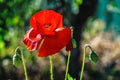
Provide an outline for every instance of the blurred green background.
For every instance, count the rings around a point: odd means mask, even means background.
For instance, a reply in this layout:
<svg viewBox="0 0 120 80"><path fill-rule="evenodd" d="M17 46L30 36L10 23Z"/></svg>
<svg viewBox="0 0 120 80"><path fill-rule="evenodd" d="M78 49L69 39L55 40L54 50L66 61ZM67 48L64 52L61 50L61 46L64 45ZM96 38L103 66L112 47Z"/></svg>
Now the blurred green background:
<svg viewBox="0 0 120 80"><path fill-rule="evenodd" d="M29 52L26 48L22 41L24 36L24 35L28 29L30 29L29 21L32 15L37 12L44 9L52 9L62 14L63 16L64 22L64 26L73 26L74 28L74 32L73 34L76 41L78 47L72 50L71 53L71 57L70 68L69 72L71 76L76 78L76 80L79 80L79 75L81 67L83 48L83 46L87 43L89 43L98 54L99 56L99 60L97 64L92 63L86 58L85 70L83 78L83 80L120 80L120 0L0 0L0 80L25 80L22 66L18 68L13 65L12 62L12 58L15 53L15 51L16 47L21 46L22 48L23 53L25 54L27 67L29 78L29 80L50 80L49 67L49 59L48 57L42 58L37 56L37 52ZM63 49L57 54L53 55L54 75L54 79L57 80L62 80L64 79L65 71L67 56L67 52ZM88 56L89 52L87 55Z"/></svg>

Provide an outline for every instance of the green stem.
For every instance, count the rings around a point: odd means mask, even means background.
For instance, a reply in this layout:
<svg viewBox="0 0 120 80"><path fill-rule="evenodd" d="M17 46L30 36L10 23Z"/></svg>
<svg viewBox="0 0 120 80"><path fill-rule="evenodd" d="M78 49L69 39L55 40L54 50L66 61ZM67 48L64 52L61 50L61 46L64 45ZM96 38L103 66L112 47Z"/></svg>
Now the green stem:
<svg viewBox="0 0 120 80"><path fill-rule="evenodd" d="M67 80L68 71L69 69L70 57L71 54L69 50L68 55L67 64L66 69L65 80Z"/></svg>
<svg viewBox="0 0 120 80"><path fill-rule="evenodd" d="M49 56L50 62L50 76L51 80L54 80L53 75L53 71L52 62L52 58L53 57Z"/></svg>
<svg viewBox="0 0 120 80"><path fill-rule="evenodd" d="M27 72L26 65L24 60L24 56L23 53L21 53L22 61L24 69L25 79L26 80L28 80Z"/></svg>
<svg viewBox="0 0 120 80"><path fill-rule="evenodd" d="M89 47L91 51L92 49L89 44L86 44L84 48L83 59L81 71L80 78L80 80L82 80L84 70L85 64L86 52L86 48Z"/></svg>

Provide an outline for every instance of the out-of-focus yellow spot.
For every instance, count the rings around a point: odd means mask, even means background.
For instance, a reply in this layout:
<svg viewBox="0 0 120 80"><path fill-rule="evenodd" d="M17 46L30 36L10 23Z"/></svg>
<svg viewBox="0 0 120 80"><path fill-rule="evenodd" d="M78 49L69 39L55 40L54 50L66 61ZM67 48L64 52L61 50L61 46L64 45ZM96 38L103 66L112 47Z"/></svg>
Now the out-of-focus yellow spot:
<svg viewBox="0 0 120 80"><path fill-rule="evenodd" d="M83 0L76 0L77 4L80 5L83 3Z"/></svg>
<svg viewBox="0 0 120 80"><path fill-rule="evenodd" d="M0 41L0 49L2 49L5 45L3 41Z"/></svg>
<svg viewBox="0 0 120 80"><path fill-rule="evenodd" d="M18 24L19 20L19 16L15 16L13 19L13 24Z"/></svg>

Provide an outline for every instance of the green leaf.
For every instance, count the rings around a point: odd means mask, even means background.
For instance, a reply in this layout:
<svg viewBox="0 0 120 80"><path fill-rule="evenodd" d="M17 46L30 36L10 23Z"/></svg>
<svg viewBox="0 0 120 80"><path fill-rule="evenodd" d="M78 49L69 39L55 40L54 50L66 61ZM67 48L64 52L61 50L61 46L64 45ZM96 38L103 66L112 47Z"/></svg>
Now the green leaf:
<svg viewBox="0 0 120 80"><path fill-rule="evenodd" d="M79 6L80 5L83 3L83 0L76 0L76 2Z"/></svg>
<svg viewBox="0 0 120 80"><path fill-rule="evenodd" d="M97 63L98 59L98 55L93 51L92 51L89 56L89 60L95 63Z"/></svg>
<svg viewBox="0 0 120 80"><path fill-rule="evenodd" d="M68 80L77 80L75 79L69 74L68 74L67 78L68 76Z"/></svg>
<svg viewBox="0 0 120 80"><path fill-rule="evenodd" d="M76 42L74 38L72 38L73 49L74 48L76 48L77 47Z"/></svg>

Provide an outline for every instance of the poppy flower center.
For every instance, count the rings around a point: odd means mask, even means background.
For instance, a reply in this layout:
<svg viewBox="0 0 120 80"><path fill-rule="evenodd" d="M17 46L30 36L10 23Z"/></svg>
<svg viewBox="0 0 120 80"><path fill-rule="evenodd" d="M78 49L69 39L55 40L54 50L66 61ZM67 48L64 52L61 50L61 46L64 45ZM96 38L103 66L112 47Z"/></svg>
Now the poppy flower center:
<svg viewBox="0 0 120 80"><path fill-rule="evenodd" d="M46 23L45 28L49 28L51 25L52 24L47 24Z"/></svg>

